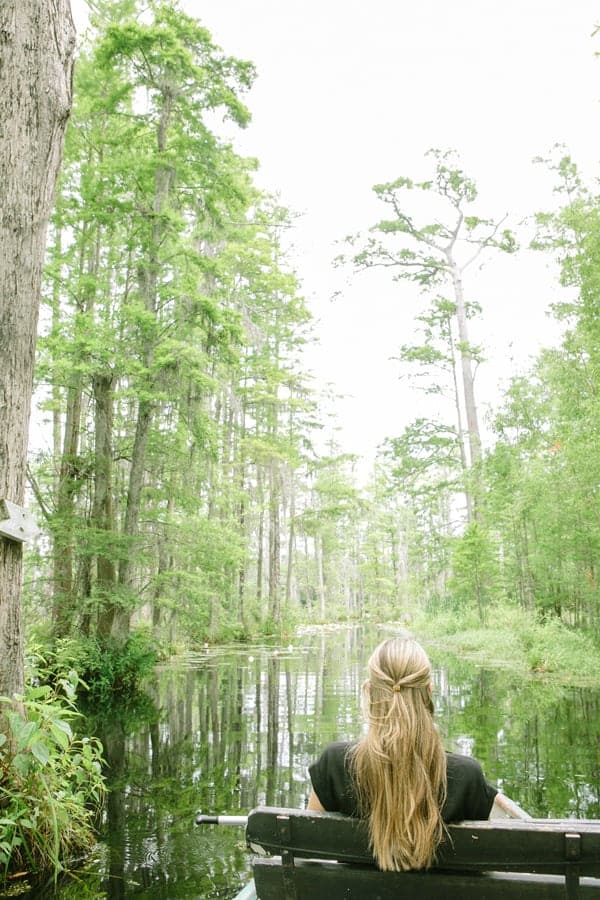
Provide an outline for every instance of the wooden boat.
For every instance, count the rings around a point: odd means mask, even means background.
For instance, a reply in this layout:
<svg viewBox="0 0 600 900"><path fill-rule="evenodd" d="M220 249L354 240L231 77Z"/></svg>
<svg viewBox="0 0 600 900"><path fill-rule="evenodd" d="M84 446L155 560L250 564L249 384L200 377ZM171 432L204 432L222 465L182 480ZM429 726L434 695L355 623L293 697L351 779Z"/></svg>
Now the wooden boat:
<svg viewBox="0 0 600 900"><path fill-rule="evenodd" d="M234 900L386 900L519 900L571 900L600 899L600 820L508 819L462 823L448 827L448 839L441 845L437 864L425 872L381 872L374 866L363 821L334 814L282 808L258 807L249 814L246 825L246 841L253 852L253 879Z"/></svg>
<svg viewBox="0 0 600 900"><path fill-rule="evenodd" d="M237 894L233 900L257 900L257 897L255 887L254 880L252 880Z"/></svg>

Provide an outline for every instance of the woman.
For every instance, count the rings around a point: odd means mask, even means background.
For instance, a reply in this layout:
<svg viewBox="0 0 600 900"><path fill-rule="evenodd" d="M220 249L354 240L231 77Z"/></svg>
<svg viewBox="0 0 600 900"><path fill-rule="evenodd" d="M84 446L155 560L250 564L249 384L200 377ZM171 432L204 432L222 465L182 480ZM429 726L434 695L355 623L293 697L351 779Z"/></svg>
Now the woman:
<svg viewBox="0 0 600 900"><path fill-rule="evenodd" d="M434 862L437 849L444 835L444 823L472 819L487 819L493 811L502 815L517 816L522 812L485 780L479 763L473 758L445 752L434 724L430 664L426 653L414 639L392 638L382 642L371 655L368 665L368 677L363 686L363 704L368 726L366 736L354 744L338 742L329 745L318 760L309 769L312 785L308 809L335 811L367 819L372 852L380 868L386 870L402 870L426 868Z"/></svg>

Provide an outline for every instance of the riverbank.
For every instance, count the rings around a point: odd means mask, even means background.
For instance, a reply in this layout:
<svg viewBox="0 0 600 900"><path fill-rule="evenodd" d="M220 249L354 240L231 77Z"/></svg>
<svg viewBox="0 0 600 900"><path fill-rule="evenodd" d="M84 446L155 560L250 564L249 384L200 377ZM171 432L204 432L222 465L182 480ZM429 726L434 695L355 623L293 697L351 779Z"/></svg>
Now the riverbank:
<svg viewBox="0 0 600 900"><path fill-rule="evenodd" d="M555 617L543 621L519 608L497 605L488 609L486 623L481 625L475 613L439 612L435 615L428 615L420 610L402 610L402 619L380 622L378 627L384 631L412 633L424 646L435 648L489 668L508 668L522 675L554 676L578 685L600 685L600 641L594 639L591 634L570 628ZM364 619L353 622L298 623L294 634L325 633L365 624Z"/></svg>
<svg viewBox="0 0 600 900"><path fill-rule="evenodd" d="M600 684L600 645L587 633L573 630L555 618L541 621L516 608L499 606L489 610L486 624L482 625L473 618L444 613L433 616L417 614L411 619L411 631L423 642L487 667L509 668L520 673L559 677L575 684Z"/></svg>

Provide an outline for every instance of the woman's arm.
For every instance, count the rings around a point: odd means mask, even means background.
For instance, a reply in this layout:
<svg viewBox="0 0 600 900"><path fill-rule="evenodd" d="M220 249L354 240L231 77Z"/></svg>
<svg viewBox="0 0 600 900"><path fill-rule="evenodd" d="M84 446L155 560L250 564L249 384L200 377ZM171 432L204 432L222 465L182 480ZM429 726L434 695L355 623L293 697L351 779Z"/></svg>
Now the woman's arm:
<svg viewBox="0 0 600 900"><path fill-rule="evenodd" d="M495 797L491 812L490 811L489 819L517 818L522 819L531 819L531 816L522 809L512 800L502 793L498 793Z"/></svg>
<svg viewBox="0 0 600 900"><path fill-rule="evenodd" d="M325 812L325 809L321 803L314 789L311 789L308 802L307 809L313 811Z"/></svg>

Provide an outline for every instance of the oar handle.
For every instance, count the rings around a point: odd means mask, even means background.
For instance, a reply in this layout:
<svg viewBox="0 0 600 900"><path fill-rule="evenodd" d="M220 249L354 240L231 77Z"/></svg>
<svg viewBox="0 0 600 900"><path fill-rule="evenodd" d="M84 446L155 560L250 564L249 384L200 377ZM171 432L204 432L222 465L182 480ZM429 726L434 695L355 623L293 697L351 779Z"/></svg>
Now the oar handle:
<svg viewBox="0 0 600 900"><path fill-rule="evenodd" d="M214 815L210 815L198 814L195 819L195 825L217 825L221 826L225 825L246 827L247 821L247 816Z"/></svg>

